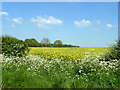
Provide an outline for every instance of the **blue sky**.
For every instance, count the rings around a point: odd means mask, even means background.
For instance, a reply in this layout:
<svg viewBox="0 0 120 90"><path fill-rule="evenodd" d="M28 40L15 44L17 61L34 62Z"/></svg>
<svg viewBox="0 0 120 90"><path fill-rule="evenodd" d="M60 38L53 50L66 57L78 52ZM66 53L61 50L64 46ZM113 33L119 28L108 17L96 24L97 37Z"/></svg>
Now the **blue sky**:
<svg viewBox="0 0 120 90"><path fill-rule="evenodd" d="M86 3L81 2L77 3L69 2L63 2L59 3L51 2L44 2L46 3L41 2L37 3L30 2L24 3L26 2L16 3L11 2L5 3L5 1L2 5L2 11L0 15L2 15L2 34L4 35L8 35L24 40L28 38L34 38L39 42L44 38L49 38L52 43L56 40L60 40L64 43L67 44L78 45L82 47L100 47L109 46L109 44L115 42L118 38L118 3L116 2L102 2L90 3L84 2Z"/></svg>
<svg viewBox="0 0 120 90"><path fill-rule="evenodd" d="M2 0L2 2L119 2L119 0L28 0L30 1L26 0Z"/></svg>

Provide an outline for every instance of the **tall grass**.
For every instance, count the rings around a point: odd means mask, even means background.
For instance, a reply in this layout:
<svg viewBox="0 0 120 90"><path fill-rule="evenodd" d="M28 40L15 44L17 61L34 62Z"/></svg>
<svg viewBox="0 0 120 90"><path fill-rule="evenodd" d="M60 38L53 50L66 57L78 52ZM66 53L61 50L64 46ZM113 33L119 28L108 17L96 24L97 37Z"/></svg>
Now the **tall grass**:
<svg viewBox="0 0 120 90"><path fill-rule="evenodd" d="M56 59L50 60L44 59L39 56L30 55L26 57L18 58L20 57L13 57L7 58L9 57L0 56L3 60L2 61L3 66L2 67L3 72L2 76L3 81L2 82L2 87L5 88L48 88L118 88L118 75L119 77L118 70L118 60L115 59L111 61L99 61L100 58L102 58L98 55L93 55L97 57L90 56L93 54L85 56L87 57L78 61L74 60L67 61L69 60L63 61L60 59L54 58Z"/></svg>

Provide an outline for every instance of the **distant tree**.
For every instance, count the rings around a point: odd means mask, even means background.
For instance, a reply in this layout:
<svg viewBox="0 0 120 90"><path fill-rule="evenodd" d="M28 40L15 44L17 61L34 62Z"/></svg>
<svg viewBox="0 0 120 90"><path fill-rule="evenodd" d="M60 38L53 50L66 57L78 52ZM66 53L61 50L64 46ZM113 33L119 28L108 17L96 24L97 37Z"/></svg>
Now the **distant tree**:
<svg viewBox="0 0 120 90"><path fill-rule="evenodd" d="M39 44L37 40L33 38L32 37L31 41L34 47L35 45L35 47L38 46L39 46Z"/></svg>
<svg viewBox="0 0 120 90"><path fill-rule="evenodd" d="M50 44L50 40L47 38L43 38L41 41L41 43L44 47L44 45L47 46Z"/></svg>
<svg viewBox="0 0 120 90"><path fill-rule="evenodd" d="M43 44L39 43L39 47L42 47L42 45Z"/></svg>
<svg viewBox="0 0 120 90"><path fill-rule="evenodd" d="M29 47L31 44L31 39L26 39L25 42Z"/></svg>
<svg viewBox="0 0 120 90"><path fill-rule="evenodd" d="M57 40L54 42L55 46L61 47L62 45L62 41L61 40Z"/></svg>
<svg viewBox="0 0 120 90"><path fill-rule="evenodd" d="M37 40L33 38L31 39L26 39L25 42L29 47L35 47L39 46L39 44Z"/></svg>
<svg viewBox="0 0 120 90"><path fill-rule="evenodd" d="M42 42L40 44L36 39L32 38L33 39L26 39L25 42L29 47L80 47L78 46L71 45L65 44L63 44L61 40L57 40L53 43L52 44L48 38L44 38L40 41Z"/></svg>

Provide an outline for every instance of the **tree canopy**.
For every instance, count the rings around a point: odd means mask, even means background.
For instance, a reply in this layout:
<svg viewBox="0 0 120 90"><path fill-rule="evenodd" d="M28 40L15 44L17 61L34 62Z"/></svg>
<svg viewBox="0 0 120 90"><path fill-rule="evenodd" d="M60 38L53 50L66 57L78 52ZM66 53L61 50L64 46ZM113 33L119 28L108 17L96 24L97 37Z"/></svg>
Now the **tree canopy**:
<svg viewBox="0 0 120 90"><path fill-rule="evenodd" d="M33 38L29 39L26 39L25 42L28 46L32 47L36 47L40 45L39 44L37 40Z"/></svg>
<svg viewBox="0 0 120 90"><path fill-rule="evenodd" d="M48 38L44 38L41 40L41 44L50 44L50 40Z"/></svg>
<svg viewBox="0 0 120 90"><path fill-rule="evenodd" d="M56 46L61 47L62 45L62 41L60 40L56 40L54 43Z"/></svg>
<svg viewBox="0 0 120 90"><path fill-rule="evenodd" d="M50 42L50 39L46 38L44 38L40 41L42 42L40 44L36 39L32 38L30 39L26 39L25 42L29 47L80 47L78 46L71 45L63 44L61 40L57 40L53 43Z"/></svg>

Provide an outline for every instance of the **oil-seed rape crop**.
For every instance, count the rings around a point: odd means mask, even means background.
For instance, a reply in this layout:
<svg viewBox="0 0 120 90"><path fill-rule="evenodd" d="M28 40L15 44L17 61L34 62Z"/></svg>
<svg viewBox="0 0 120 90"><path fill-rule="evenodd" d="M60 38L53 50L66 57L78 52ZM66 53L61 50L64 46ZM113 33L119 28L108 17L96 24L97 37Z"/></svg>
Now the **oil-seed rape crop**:
<svg viewBox="0 0 120 90"><path fill-rule="evenodd" d="M37 55L38 55L43 58L48 59L52 59L57 58L63 60L79 60L85 58L86 54L87 55L95 56L96 54L100 56L104 54L103 53L110 51L109 50L109 48L107 47L100 47L88 48L84 47L86 48L81 47L83 48L76 47L78 48L74 47L70 48L60 48L46 47L40 47L42 48L38 47L30 47L30 54Z"/></svg>

